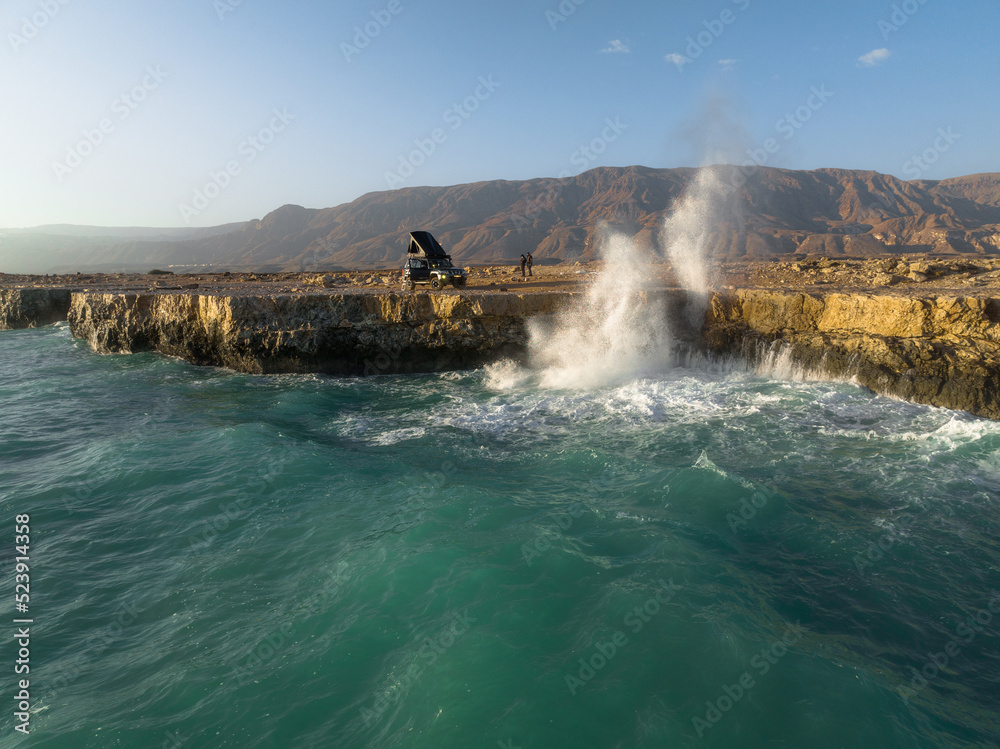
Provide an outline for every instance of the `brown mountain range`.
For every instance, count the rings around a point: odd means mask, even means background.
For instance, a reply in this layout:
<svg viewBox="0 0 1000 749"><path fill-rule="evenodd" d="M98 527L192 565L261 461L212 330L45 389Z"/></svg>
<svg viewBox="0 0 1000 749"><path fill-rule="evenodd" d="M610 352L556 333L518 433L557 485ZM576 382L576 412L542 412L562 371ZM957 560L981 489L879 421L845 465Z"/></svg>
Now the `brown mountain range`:
<svg viewBox="0 0 1000 749"><path fill-rule="evenodd" d="M8 259L29 238L36 254L46 242L52 251L51 268L111 269L152 265L214 265L235 269L284 270L397 266L404 251L407 231L430 229L457 261L467 264L500 261L530 250L541 262L593 257L602 226L614 227L647 242L658 242L663 224L699 173L692 168L656 169L634 166L621 168L600 167L564 180L491 181L445 187L416 187L367 194L350 203L323 210L286 205L260 219L192 237L163 237L165 230L148 230L152 237L102 236L93 228L83 245L77 237L70 253L65 235L55 236L42 229L13 234L0 231L0 272ZM793 253L868 256L902 252L1000 254L1000 174L982 174L937 181L904 181L877 172L833 169L803 171L763 168L744 176L731 167L710 167L727 188L724 210L713 210L703 218L710 226L710 245L719 259L762 258Z"/></svg>

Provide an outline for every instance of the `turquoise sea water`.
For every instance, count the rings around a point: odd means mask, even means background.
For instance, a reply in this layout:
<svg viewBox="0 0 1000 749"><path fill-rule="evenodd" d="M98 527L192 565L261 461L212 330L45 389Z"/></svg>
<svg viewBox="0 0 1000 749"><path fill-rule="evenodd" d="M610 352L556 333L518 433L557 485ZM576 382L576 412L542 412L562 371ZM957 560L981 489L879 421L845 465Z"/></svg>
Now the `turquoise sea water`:
<svg viewBox="0 0 1000 749"><path fill-rule="evenodd" d="M871 395L852 384L779 380L723 368L679 368L632 382L584 390L502 387L491 371L366 379L244 376L152 355L101 357L60 327L0 334L0 557L4 564L1 745L5 747L745 747L986 747L1000 744L1000 423ZM14 517L31 514L31 734L15 733Z"/></svg>

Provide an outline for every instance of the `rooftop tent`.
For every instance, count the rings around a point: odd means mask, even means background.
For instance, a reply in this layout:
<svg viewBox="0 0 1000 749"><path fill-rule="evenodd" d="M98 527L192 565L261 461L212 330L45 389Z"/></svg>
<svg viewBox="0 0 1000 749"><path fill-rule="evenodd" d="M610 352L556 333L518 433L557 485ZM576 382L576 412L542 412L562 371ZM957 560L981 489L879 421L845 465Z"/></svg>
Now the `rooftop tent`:
<svg viewBox="0 0 1000 749"><path fill-rule="evenodd" d="M449 257L437 240L428 232L423 231L410 232L410 241L408 249L408 254L420 257L435 258L445 258Z"/></svg>

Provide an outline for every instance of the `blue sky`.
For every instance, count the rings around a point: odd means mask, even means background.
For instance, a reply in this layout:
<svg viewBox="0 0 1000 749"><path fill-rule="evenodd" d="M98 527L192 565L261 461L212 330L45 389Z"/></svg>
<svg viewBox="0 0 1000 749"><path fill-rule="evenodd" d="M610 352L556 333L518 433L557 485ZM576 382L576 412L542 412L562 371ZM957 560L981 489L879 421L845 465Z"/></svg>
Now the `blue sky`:
<svg viewBox="0 0 1000 749"><path fill-rule="evenodd" d="M746 162L798 169L829 167L872 169L910 180L1000 171L1000 43L1000 4L996 0L796 3L773 0L715 0L707 2L580 0L508 0L502 3L406 0L325 3L252 0L155 0L138 4L106 0L7 0L0 24L0 87L4 104L0 143L0 228L62 223L122 226L206 226L257 218L285 203L324 208L389 188L574 174L597 165L693 166L710 161Z"/></svg>

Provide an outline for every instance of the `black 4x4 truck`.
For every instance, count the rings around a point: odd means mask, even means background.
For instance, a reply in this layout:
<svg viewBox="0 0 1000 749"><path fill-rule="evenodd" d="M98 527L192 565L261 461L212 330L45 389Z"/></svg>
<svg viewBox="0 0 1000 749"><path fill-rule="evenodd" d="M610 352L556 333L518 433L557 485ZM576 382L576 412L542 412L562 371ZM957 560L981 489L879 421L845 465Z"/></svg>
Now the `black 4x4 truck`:
<svg viewBox="0 0 1000 749"><path fill-rule="evenodd" d="M402 271L402 289L413 291L417 284L430 285L432 289L439 289L450 284L457 289L465 288L467 278L465 270L454 266L450 257L434 237L427 231L415 231L410 233L410 240L405 264Z"/></svg>

